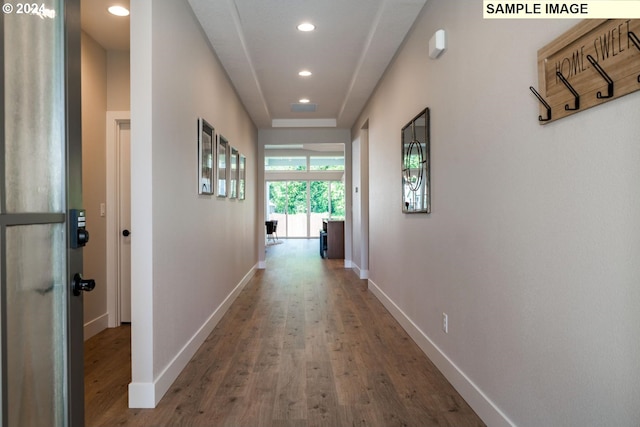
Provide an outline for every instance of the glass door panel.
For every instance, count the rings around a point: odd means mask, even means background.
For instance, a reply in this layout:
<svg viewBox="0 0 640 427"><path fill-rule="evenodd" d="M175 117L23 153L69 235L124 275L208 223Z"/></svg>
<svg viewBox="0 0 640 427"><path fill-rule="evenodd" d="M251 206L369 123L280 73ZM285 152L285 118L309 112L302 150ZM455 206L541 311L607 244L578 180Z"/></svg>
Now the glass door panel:
<svg viewBox="0 0 640 427"><path fill-rule="evenodd" d="M7 226L6 237L7 270L6 275L6 295L7 357L6 388L8 401L7 416L9 426L65 426L66 368L65 340L66 320L65 305L67 294L65 263L66 255L64 224Z"/></svg>
<svg viewBox="0 0 640 427"><path fill-rule="evenodd" d="M329 218L329 181L312 181L310 184L310 237L318 237L319 232L322 228L322 220L328 218Z"/></svg>
<svg viewBox="0 0 640 427"><path fill-rule="evenodd" d="M307 216L307 181L289 181L287 184L287 237L308 237Z"/></svg>
<svg viewBox="0 0 640 427"><path fill-rule="evenodd" d="M64 88L64 42L62 1L49 1L38 4L45 11L49 11L53 17L42 18L36 15L4 14L4 79L5 151L6 213L26 212L63 212L64 169L48 167L50 163L62 164L65 151Z"/></svg>
<svg viewBox="0 0 640 427"><path fill-rule="evenodd" d="M286 207L287 203L287 182L274 181L272 182L267 182L267 220L274 220L278 221L277 230L276 232L279 237L287 237Z"/></svg>

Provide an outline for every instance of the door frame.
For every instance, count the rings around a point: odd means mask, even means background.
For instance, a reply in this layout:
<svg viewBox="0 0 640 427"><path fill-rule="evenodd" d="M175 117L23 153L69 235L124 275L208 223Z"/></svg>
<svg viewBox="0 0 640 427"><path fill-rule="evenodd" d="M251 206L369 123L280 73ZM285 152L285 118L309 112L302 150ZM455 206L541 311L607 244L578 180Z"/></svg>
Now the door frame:
<svg viewBox="0 0 640 427"><path fill-rule="evenodd" d="M106 199L106 245L107 257L106 261L107 297L108 326L112 328L119 326L121 322L120 305L120 244L119 203L120 199L119 182L120 127L124 124L131 124L130 111L107 111L106 118Z"/></svg>

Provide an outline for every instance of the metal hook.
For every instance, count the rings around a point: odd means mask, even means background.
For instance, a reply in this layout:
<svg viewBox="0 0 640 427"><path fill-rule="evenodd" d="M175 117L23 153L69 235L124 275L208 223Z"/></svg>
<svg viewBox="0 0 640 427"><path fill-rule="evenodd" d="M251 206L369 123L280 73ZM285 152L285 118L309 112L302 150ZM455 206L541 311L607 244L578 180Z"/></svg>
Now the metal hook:
<svg viewBox="0 0 640 427"><path fill-rule="evenodd" d="M611 98L614 92L614 82L598 63L591 55L587 55L588 60L600 75L604 78L608 85L608 94L603 96L601 91L598 91L596 95L598 99L602 99Z"/></svg>
<svg viewBox="0 0 640 427"><path fill-rule="evenodd" d="M536 90L534 87L531 86L529 87L531 91L538 99L543 105L546 109L547 113L547 117L543 119L542 115L539 115L538 120L542 122L549 121L551 118L551 108L549 105Z"/></svg>
<svg viewBox="0 0 640 427"><path fill-rule="evenodd" d="M565 103L565 110L570 111L578 110L580 107L580 96L571 85L560 71L557 71L556 74L567 88L573 95L575 99L575 103L573 108L569 107L569 105Z"/></svg>
<svg viewBox="0 0 640 427"><path fill-rule="evenodd" d="M629 40L630 39L636 47L640 50L640 40L636 34L634 32L630 31L628 33ZM640 82L640 76L639 74L637 80L639 84Z"/></svg>

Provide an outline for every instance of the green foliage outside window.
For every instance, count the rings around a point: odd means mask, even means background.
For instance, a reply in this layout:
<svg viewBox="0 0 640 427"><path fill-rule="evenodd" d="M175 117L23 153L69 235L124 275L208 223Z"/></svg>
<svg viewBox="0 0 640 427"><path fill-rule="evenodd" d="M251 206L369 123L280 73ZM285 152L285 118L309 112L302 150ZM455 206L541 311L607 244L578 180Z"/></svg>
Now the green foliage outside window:
<svg viewBox="0 0 640 427"><path fill-rule="evenodd" d="M274 181L269 183L268 192L268 199L275 213L286 213L291 214L306 213L307 203L307 181ZM339 181L310 181L310 204L311 212L318 213L329 213L329 205L331 202L331 217L345 217L345 191L344 184ZM329 183L331 187L331 200L329 200Z"/></svg>

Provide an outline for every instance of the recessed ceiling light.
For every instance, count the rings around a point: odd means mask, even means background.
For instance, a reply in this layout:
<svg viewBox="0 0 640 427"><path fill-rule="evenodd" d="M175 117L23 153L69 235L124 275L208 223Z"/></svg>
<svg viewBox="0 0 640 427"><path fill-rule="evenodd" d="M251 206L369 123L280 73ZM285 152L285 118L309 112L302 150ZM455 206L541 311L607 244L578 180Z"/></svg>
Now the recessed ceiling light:
<svg viewBox="0 0 640 427"><path fill-rule="evenodd" d="M309 103L310 101L310 100L306 98L303 98L298 101L301 103Z"/></svg>
<svg viewBox="0 0 640 427"><path fill-rule="evenodd" d="M299 76L306 77L310 76L313 74L309 71L307 70L303 70L298 73Z"/></svg>
<svg viewBox="0 0 640 427"><path fill-rule="evenodd" d="M116 5L108 8L109 13L110 13L117 16L129 16L130 13L129 10L124 7Z"/></svg>
<svg viewBox="0 0 640 427"><path fill-rule="evenodd" d="M307 22L306 22L299 24L297 27L298 30L305 32L307 32L315 30L315 25L312 24Z"/></svg>

